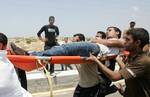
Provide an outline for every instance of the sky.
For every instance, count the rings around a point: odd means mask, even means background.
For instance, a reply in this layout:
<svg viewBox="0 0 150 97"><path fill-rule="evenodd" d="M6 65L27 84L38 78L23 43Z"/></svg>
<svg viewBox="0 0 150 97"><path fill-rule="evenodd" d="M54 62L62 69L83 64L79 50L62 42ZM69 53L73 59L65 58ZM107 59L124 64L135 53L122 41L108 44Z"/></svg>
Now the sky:
<svg viewBox="0 0 150 97"><path fill-rule="evenodd" d="M115 26L119 27L122 31L128 28L129 26L129 22L131 21L135 21L137 25L135 26L138 27L142 27L150 31L150 0L0 0L0 32L6 33L5 34L9 37L20 37L37 36L37 32L39 31L42 26L48 24L48 17L51 16L55 16L56 21L55 22L55 26L56 24L59 28L60 32L60 36L71 36L76 33L81 33L85 34L85 36L89 37L94 36L97 31L105 31L108 26Z"/></svg>

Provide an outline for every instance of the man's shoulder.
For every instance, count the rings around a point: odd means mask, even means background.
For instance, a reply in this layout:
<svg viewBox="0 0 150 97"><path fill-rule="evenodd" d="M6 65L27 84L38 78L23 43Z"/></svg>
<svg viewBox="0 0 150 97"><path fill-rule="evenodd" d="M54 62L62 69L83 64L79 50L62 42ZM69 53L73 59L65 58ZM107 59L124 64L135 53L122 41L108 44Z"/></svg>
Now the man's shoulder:
<svg viewBox="0 0 150 97"><path fill-rule="evenodd" d="M54 25L52 25L56 28L58 28L58 26Z"/></svg>
<svg viewBox="0 0 150 97"><path fill-rule="evenodd" d="M55 25L45 25L42 27L54 28L54 29L59 28Z"/></svg>
<svg viewBox="0 0 150 97"><path fill-rule="evenodd" d="M138 61L143 64L149 64L150 66L150 56L149 56L146 54L142 54L138 59L137 57L137 61Z"/></svg>
<svg viewBox="0 0 150 97"><path fill-rule="evenodd" d="M44 28L48 27L48 25L43 25L42 28Z"/></svg>
<svg viewBox="0 0 150 97"><path fill-rule="evenodd" d="M47 24L48 25L44 25L43 28L59 28L55 25L51 25Z"/></svg>
<svg viewBox="0 0 150 97"><path fill-rule="evenodd" d="M134 61L135 64L136 62L138 66L139 64L148 66L149 65L150 67L150 57L148 56L144 53L145 54L139 55L138 56Z"/></svg>

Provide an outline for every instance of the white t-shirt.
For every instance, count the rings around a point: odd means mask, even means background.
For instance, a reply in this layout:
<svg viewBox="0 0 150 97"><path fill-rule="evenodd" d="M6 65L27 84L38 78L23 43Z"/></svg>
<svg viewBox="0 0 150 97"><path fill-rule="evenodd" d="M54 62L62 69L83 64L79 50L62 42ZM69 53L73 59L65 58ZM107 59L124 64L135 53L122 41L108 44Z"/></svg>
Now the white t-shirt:
<svg viewBox="0 0 150 97"><path fill-rule="evenodd" d="M98 56L107 55L105 56L118 55L119 53L119 48L109 47L106 46L102 44L97 43L98 47L99 45L100 51L98 55Z"/></svg>
<svg viewBox="0 0 150 97"><path fill-rule="evenodd" d="M119 48L113 47L108 47L102 44L98 44L97 42L98 47L99 45L100 51L98 55L99 56L106 55L104 56L109 56L118 55L120 51L119 52ZM107 67L108 65L109 67L110 63L107 59L106 64ZM108 39L111 40L116 40L116 38L111 38L113 39Z"/></svg>
<svg viewBox="0 0 150 97"><path fill-rule="evenodd" d="M0 50L0 97L32 97L30 93L29 93L25 90L22 88L17 76L16 72L12 63L7 59L6 55L6 51L2 50Z"/></svg>

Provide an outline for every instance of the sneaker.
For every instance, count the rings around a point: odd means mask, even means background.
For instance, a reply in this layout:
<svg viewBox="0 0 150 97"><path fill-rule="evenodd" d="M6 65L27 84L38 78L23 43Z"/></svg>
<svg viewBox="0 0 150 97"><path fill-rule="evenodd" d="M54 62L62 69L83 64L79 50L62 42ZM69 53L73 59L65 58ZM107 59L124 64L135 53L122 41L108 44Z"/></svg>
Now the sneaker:
<svg viewBox="0 0 150 97"><path fill-rule="evenodd" d="M17 46L13 43L11 42L9 46L10 46L11 53L18 55L27 55L27 51Z"/></svg>

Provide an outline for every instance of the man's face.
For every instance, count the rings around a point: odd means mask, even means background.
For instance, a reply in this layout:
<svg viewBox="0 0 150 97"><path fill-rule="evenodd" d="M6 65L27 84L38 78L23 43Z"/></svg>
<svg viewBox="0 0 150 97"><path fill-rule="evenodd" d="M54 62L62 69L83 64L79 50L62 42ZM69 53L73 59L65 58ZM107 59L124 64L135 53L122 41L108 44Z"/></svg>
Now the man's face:
<svg viewBox="0 0 150 97"><path fill-rule="evenodd" d="M67 43L68 42L68 38L66 38L68 37L64 38L64 42Z"/></svg>
<svg viewBox="0 0 150 97"><path fill-rule="evenodd" d="M131 35L125 35L124 37L125 43L124 41L124 46L126 50L131 52L134 51L137 47L138 46L136 41L134 41Z"/></svg>
<svg viewBox="0 0 150 97"><path fill-rule="evenodd" d="M106 32L106 35L107 39L114 38L118 38L117 32L113 29L115 28L108 28Z"/></svg>
<svg viewBox="0 0 150 97"><path fill-rule="evenodd" d="M130 28L134 28L135 24L136 23L130 23Z"/></svg>
<svg viewBox="0 0 150 97"><path fill-rule="evenodd" d="M72 40L72 42L79 42L80 41L79 36L74 36Z"/></svg>
<svg viewBox="0 0 150 97"><path fill-rule="evenodd" d="M102 39L102 34L98 33L97 33L95 37L97 39Z"/></svg>
<svg viewBox="0 0 150 97"><path fill-rule="evenodd" d="M50 18L49 20L49 24L52 25L54 24L55 20L54 18Z"/></svg>
<svg viewBox="0 0 150 97"><path fill-rule="evenodd" d="M3 45L1 42L0 45L0 50L5 50L6 49L6 45Z"/></svg>

